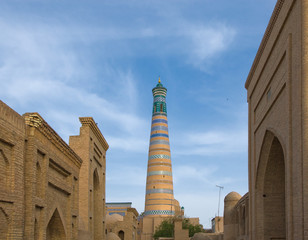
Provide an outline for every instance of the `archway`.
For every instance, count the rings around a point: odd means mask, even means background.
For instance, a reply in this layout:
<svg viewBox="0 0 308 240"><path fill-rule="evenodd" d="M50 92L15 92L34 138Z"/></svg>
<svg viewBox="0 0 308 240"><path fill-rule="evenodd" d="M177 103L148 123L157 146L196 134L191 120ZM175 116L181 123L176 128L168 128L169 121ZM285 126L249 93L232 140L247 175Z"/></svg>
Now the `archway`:
<svg viewBox="0 0 308 240"><path fill-rule="evenodd" d="M124 231L120 230L122 231L119 231L118 235L121 240L124 240Z"/></svg>
<svg viewBox="0 0 308 240"><path fill-rule="evenodd" d="M283 149L281 144L277 137L272 132L267 132L263 142L257 176L257 194L256 209L259 209L258 218L259 226L262 226L258 234L262 238L266 240L277 239L286 239L286 226L285 203L285 161Z"/></svg>
<svg viewBox="0 0 308 240"><path fill-rule="evenodd" d="M59 214L58 210L56 209L48 224L46 234L47 235L46 238L48 240L65 240L66 238L65 230L64 229L63 223Z"/></svg>

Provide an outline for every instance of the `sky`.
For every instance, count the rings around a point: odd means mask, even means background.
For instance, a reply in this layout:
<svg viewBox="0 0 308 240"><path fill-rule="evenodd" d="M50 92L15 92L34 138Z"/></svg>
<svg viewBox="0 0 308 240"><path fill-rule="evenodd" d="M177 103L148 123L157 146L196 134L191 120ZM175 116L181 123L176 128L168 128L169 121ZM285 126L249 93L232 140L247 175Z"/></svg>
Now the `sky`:
<svg viewBox="0 0 308 240"><path fill-rule="evenodd" d="M0 2L0 99L20 114L27 112L38 112L67 143L70 135L79 135L79 116L93 116L110 147L106 157L106 202L130 202L140 213L144 211L145 189L153 98L152 91L160 75L162 83L167 89L167 105L175 197L185 209L186 217L199 217L201 224L208 228L212 217L223 214L223 199L231 190L243 195L248 191L248 108L244 84L277 0L112 0L89 1L73 0L12 0ZM219 199L219 189L216 185L224 186Z"/></svg>

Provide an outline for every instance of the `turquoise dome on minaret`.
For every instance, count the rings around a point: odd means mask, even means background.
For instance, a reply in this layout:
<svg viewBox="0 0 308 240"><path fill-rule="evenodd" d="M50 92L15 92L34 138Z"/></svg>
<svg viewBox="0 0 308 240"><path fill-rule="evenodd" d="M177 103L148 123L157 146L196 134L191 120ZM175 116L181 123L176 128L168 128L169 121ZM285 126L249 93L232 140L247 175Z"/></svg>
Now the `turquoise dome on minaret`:
<svg viewBox="0 0 308 240"><path fill-rule="evenodd" d="M154 99L153 108L153 116L158 115L167 115L166 100L167 89L164 87L163 86L160 80L160 76L158 82L158 84L152 90L153 95Z"/></svg>

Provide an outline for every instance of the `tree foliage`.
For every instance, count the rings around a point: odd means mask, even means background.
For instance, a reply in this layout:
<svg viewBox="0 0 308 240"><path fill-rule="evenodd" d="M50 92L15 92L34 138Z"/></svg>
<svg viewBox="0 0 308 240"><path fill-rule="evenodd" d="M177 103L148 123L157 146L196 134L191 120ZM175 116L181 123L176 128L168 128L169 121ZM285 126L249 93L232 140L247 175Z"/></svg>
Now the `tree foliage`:
<svg viewBox="0 0 308 240"><path fill-rule="evenodd" d="M160 237L173 237L174 235L174 219L172 218L162 221L161 223L156 229L154 235L153 234L154 239L158 239ZM204 232L204 230L201 224L195 225L191 224L188 218L184 218L182 222L182 228L184 229L188 229L189 231L189 237L191 237L196 233L200 232Z"/></svg>
<svg viewBox="0 0 308 240"><path fill-rule="evenodd" d="M173 219L168 219L163 221L162 221L160 225L157 227L156 228L154 235L153 234L154 239L158 239L160 237L172 237L173 235L174 227L174 223Z"/></svg>
<svg viewBox="0 0 308 240"><path fill-rule="evenodd" d="M190 223L188 218L184 218L182 222L182 228L184 229L188 229L189 231L189 237L193 237L195 233L202 232L204 232L204 230L202 226L203 225L197 224L199 225L194 225Z"/></svg>

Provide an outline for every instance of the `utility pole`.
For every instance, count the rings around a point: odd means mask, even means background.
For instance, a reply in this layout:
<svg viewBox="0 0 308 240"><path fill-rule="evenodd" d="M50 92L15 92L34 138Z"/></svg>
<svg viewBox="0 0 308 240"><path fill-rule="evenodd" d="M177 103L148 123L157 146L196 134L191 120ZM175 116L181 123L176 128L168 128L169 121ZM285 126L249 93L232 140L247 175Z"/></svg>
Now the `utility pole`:
<svg viewBox="0 0 308 240"><path fill-rule="evenodd" d="M220 207L220 200L221 190L225 187L217 185L215 186L219 188L219 193L218 208L218 232L220 232L219 225L221 224L219 223L220 221L219 211ZM215 225L216 227L216 222Z"/></svg>
<svg viewBox="0 0 308 240"><path fill-rule="evenodd" d="M220 200L221 190L225 187L217 185L215 186L219 188L219 194L218 207L218 218L219 216L220 202Z"/></svg>

